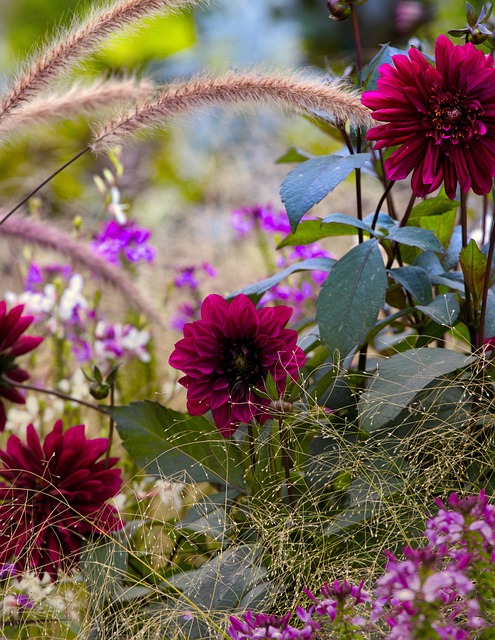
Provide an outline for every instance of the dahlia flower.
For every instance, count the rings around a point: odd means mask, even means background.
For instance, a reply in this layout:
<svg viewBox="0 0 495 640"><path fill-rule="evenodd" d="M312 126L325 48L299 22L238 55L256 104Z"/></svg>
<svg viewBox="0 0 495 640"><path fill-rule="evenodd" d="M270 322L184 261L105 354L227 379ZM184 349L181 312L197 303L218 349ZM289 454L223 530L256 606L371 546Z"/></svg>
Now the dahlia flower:
<svg viewBox="0 0 495 640"><path fill-rule="evenodd" d="M83 542L88 535L106 533L122 527L116 508L106 502L118 493L121 485L120 469L112 469L118 459L98 460L107 449L108 438L86 439L84 425L73 426L63 433L62 422L58 420L42 444L32 424L27 427L26 444L13 434L9 439L5 450L0 450L0 475L5 481L0 484L0 564L13 559L17 570L34 569L40 574L45 572L56 580L58 569L69 573L78 563Z"/></svg>
<svg viewBox="0 0 495 640"><path fill-rule="evenodd" d="M43 337L22 336L33 320L33 316L22 316L23 305L16 306L7 312L6 301L0 301L0 431L4 430L6 422L6 412L1 397L18 404L25 404L25 399L21 392L11 384L24 382L29 378L29 374L23 369L17 366L15 358L34 349L42 342Z"/></svg>
<svg viewBox="0 0 495 640"><path fill-rule="evenodd" d="M184 325L184 338L177 342L169 361L171 365L186 374L179 381L187 390L187 409L191 415L202 415L211 409L214 421L224 438L233 435L240 423L248 423L255 417L262 425L269 417L266 408L270 401L257 395L255 389L265 390L265 381L268 374L272 376L280 393L284 392L287 376L295 381L299 368L305 363L305 354L297 345L297 331L285 328L293 310L286 306L256 309L252 301L243 294L237 296L229 303L220 296L212 294L205 299L201 307L201 319Z"/></svg>
<svg viewBox="0 0 495 640"><path fill-rule="evenodd" d="M464 194L471 189L480 196L491 191L495 170L495 69L492 57L477 50L472 44L454 45L442 34L437 40L435 48L436 68L417 49L411 48L407 55L392 56L393 63L380 66L376 91L364 92L362 102L374 111L373 118L385 123L371 129L366 139L376 141L375 149L399 146L385 162L385 172L389 180L405 179L412 171L411 187L415 195L422 197L436 189L444 182L447 195L451 200L455 198L457 183Z"/></svg>

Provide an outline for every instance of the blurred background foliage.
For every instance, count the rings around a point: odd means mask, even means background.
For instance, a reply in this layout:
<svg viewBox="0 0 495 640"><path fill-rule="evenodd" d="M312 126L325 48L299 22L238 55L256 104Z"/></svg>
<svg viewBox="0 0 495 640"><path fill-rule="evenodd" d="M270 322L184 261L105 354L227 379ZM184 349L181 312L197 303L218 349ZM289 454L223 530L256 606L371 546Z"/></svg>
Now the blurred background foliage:
<svg viewBox="0 0 495 640"><path fill-rule="evenodd" d="M272 67L316 67L341 73L354 62L351 21L335 22L329 20L325 0L220 0L194 12L154 20L136 33L113 38L101 53L77 71L77 78L98 74L132 73L140 76L149 75L160 83L207 69L219 70L262 63ZM312 153L332 152L331 141L299 118L281 117L271 111L241 116L210 111L181 121L178 132L173 128L124 152L123 194L129 202L138 197L143 205L143 191L148 190L143 207L150 223L163 218L163 208L177 211L183 204L200 201L220 168L244 155L238 172L259 162L260 145L265 149L264 160L273 162L289 144L303 144ZM376 53L378 43L390 42L404 48L411 37L433 39L439 31L464 26L464 4L458 0L369 0L358 8L365 57L369 59ZM31 132L0 149L0 196L4 203L14 201L85 145L89 132L87 124L81 120ZM80 15L95 3L91 0L0 0L0 82L4 87L22 60L62 24L69 25L74 13ZM81 215L76 201L84 196L84 209L99 212L100 203L91 178L106 161L85 157L51 183L42 193L42 200L51 203L45 214ZM272 140L279 140L275 149L269 147Z"/></svg>

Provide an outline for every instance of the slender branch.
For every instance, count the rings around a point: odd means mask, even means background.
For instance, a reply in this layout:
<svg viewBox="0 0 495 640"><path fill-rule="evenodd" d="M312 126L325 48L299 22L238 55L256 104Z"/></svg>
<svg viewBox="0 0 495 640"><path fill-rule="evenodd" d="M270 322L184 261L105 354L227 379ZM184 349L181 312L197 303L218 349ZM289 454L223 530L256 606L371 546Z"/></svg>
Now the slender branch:
<svg viewBox="0 0 495 640"><path fill-rule="evenodd" d="M390 180L386 186L385 190L380 199L377 205L371 225L372 229L374 230L376 226L381 208L385 200L388 199L388 196L396 181Z"/></svg>
<svg viewBox="0 0 495 640"><path fill-rule="evenodd" d="M351 10L353 30L355 43L357 68L360 72L363 66L361 41L360 34L359 25L356 8L354 4L351 4Z"/></svg>
<svg viewBox="0 0 495 640"><path fill-rule="evenodd" d="M279 432L281 451L282 459L286 481L287 490L289 498L289 503L292 509L295 505L295 500L294 489L291 481L290 474L292 466L292 460L290 456L286 445L285 430L285 426L283 420L279 420Z"/></svg>
<svg viewBox="0 0 495 640"><path fill-rule="evenodd" d="M67 401L73 402L94 410L100 413L107 414L107 412L104 408L76 398L62 392L27 384L14 382L9 379L9 385L13 386L20 389L42 393L60 398Z"/></svg>
<svg viewBox="0 0 495 640"><path fill-rule="evenodd" d="M487 258L487 265L484 278L482 295L481 306L480 326L479 329L478 346L482 346L485 338L485 325L487 309L487 302L489 286L495 246L495 215L492 220L489 243L489 248Z"/></svg>
<svg viewBox="0 0 495 640"><path fill-rule="evenodd" d="M18 210L32 197L39 191L55 177L73 163L90 150L90 146L87 146L60 167L34 189L14 207L0 220L0 226L12 215Z"/></svg>
<svg viewBox="0 0 495 640"><path fill-rule="evenodd" d="M475 312L467 278L464 278L465 303L466 317L466 323L468 327L470 338L471 348L473 352L476 348ZM460 206L461 232L461 243L463 249L467 247L468 243L467 212L467 195L461 191Z"/></svg>
<svg viewBox="0 0 495 640"><path fill-rule="evenodd" d="M113 415L110 415L109 427L108 444L105 457L105 467L108 468L110 461L110 454L113 441L113 437L115 425ZM115 382L110 383L110 406L112 409L115 405Z"/></svg>

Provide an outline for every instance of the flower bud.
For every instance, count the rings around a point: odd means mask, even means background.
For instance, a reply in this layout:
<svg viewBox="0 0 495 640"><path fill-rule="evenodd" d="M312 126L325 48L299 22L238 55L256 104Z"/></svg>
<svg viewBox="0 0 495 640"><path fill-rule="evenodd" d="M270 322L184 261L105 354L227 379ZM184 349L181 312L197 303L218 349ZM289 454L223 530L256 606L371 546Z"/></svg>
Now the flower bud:
<svg viewBox="0 0 495 640"><path fill-rule="evenodd" d="M342 21L346 19L351 13L351 6L344 1L346 0L327 0L327 7L329 12L329 16L331 20L338 21Z"/></svg>
<svg viewBox="0 0 495 640"><path fill-rule="evenodd" d="M109 386L105 383L99 383L95 382L90 385L89 390L92 397L98 400L105 399L109 394L110 390Z"/></svg>

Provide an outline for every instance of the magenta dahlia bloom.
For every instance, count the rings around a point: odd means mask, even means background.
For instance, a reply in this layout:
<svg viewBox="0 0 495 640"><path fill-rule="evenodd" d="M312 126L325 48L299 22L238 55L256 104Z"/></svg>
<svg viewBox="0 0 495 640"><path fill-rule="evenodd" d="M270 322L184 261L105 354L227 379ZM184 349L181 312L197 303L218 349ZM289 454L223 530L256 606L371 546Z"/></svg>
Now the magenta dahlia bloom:
<svg viewBox="0 0 495 640"><path fill-rule="evenodd" d="M121 484L121 469L112 469L118 459L98 460L107 450L108 438L86 439L84 425L73 426L63 433L62 422L58 420L42 444L32 424L27 427L26 444L15 435L10 436L5 450L0 450L0 477L5 481L0 483L0 564L12 560L18 570L33 569L41 574L46 572L56 580L58 569L68 572L78 565L82 543L88 535L111 532L122 527L117 510L106 501L118 494Z"/></svg>
<svg viewBox="0 0 495 640"><path fill-rule="evenodd" d="M0 431L5 430L6 416L5 408L1 399L3 397L12 402L21 404L25 402L23 394L11 384L24 382L29 378L29 374L23 369L17 366L15 358L34 349L42 342L43 338L22 335L34 320L32 315L22 316L24 305L18 305L7 312L6 301L0 301Z"/></svg>
<svg viewBox="0 0 495 640"><path fill-rule="evenodd" d="M269 417L266 408L270 401L256 394L254 388L265 390L265 382L268 372L272 375L280 393L284 392L287 375L295 381L299 368L305 363L305 354L297 345L297 331L284 328L291 317L292 309L286 306L258 309L246 295L240 294L228 302L219 295L211 294L204 301L201 307L201 319L184 325L184 338L177 342L169 361L171 365L187 374L178 381L187 389L187 407L190 415L202 415L211 409L215 423L224 437L230 437L241 423L248 423L255 417L262 425Z"/></svg>
<svg viewBox="0 0 495 640"><path fill-rule="evenodd" d="M442 34L437 40L435 49L436 69L417 49L411 48L407 55L392 56L393 64L382 64L376 90L363 93L362 102L374 111L373 118L386 123L373 128L367 133L367 139L376 141L375 149L398 146L385 163L386 176L391 180L405 179L412 171L412 190L420 198L436 189L444 182L448 198L454 199L458 183L463 194L471 189L480 196L491 191L495 169L495 71L493 58L478 51L472 44L454 45Z"/></svg>

